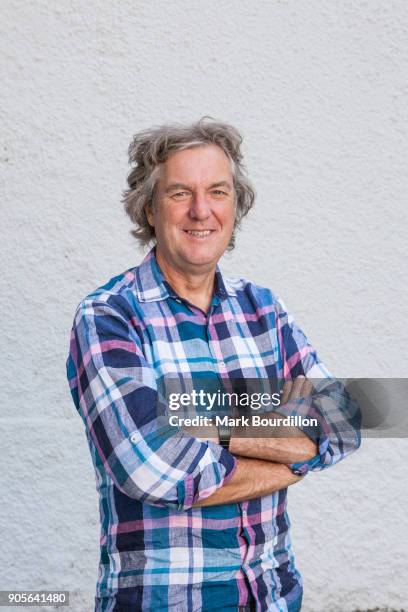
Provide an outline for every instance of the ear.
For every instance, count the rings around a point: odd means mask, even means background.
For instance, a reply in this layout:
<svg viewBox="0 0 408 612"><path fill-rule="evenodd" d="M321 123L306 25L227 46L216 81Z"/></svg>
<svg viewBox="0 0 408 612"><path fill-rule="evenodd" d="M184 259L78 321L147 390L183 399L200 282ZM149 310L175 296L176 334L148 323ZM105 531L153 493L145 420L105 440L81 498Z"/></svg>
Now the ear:
<svg viewBox="0 0 408 612"><path fill-rule="evenodd" d="M153 227L155 226L154 219L154 214L152 208L152 202L151 202L145 206L145 214L148 221L149 225Z"/></svg>

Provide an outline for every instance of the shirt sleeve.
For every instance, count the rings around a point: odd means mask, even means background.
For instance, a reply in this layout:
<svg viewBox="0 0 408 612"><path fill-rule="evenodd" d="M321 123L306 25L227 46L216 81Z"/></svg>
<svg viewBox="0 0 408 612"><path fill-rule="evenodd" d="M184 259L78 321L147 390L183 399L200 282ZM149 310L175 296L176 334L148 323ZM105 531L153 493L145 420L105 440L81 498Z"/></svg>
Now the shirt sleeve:
<svg viewBox="0 0 408 612"><path fill-rule="evenodd" d="M140 338L132 321L132 313L126 300L115 295L115 302L99 302L87 298L78 306L71 334L70 351L67 363L67 374L74 403L85 425L87 435L106 471L116 487L130 497L155 506L187 510L200 500L204 499L228 482L236 468L236 460L232 454L214 442L203 442L169 425L166 416L166 406L158 392L154 370L145 358Z"/></svg>
<svg viewBox="0 0 408 612"><path fill-rule="evenodd" d="M331 375L320 360L315 350L302 331L296 324L280 299L276 299L276 326L281 357L282 372L284 380L293 379L300 375L306 376L312 381L315 391L311 396L288 401L288 403L274 409L275 412L284 416L301 417L302 424L297 426L317 444L318 454L309 461L294 463L289 466L296 475L304 475L310 471L319 471L335 464L359 448L361 441L360 427L361 423L361 415L359 407L349 394L343 383ZM312 419L316 420L318 426L306 423Z"/></svg>

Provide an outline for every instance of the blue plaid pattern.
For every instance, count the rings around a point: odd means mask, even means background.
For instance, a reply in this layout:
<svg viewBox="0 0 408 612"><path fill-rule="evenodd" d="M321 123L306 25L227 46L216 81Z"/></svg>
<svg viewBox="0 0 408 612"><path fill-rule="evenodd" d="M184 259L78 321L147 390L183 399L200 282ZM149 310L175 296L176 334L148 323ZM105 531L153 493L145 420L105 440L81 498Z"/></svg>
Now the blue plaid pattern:
<svg viewBox="0 0 408 612"><path fill-rule="evenodd" d="M304 397L281 408L283 414L319 417L318 455L310 461L290 466L297 473L320 470L333 465L358 448L360 440L355 408L342 386L331 377L308 341L281 303L270 291L245 280L225 279L217 267L212 304L208 315L176 294L164 278L152 249L140 265L127 271L86 297L78 306L72 330L67 372L74 404L83 421L96 476L101 522L101 551L94 609L107 612L123 610L235 611L253 596L259 611L284 611L301 609L302 585L292 552L287 511L287 490L246 502L199 508L192 507L228 482L237 466L235 457L215 443L201 441L167 425L159 386L169 377L215 376L227 381L236 378L291 379L301 374L329 380L313 402Z"/></svg>

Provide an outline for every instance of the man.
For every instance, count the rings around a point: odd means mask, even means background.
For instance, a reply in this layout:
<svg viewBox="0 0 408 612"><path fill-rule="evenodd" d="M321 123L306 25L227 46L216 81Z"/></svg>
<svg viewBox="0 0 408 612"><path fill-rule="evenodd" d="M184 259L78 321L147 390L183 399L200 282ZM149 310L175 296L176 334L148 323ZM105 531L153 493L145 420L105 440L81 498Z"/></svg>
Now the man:
<svg viewBox="0 0 408 612"><path fill-rule="evenodd" d="M295 566L286 511L287 487L299 481L309 470L321 470L339 461L360 446L355 410L344 389L332 381L324 391L312 394L307 379L329 377L311 345L272 292L245 280L224 279L216 263L234 243L236 229L253 204L255 195L242 166L241 137L233 126L204 119L195 124L162 126L136 135L129 149L132 167L125 196L125 208L135 225L134 234L143 244L156 243L140 265L116 277L81 301L75 317L67 366L73 400L83 420L96 473L101 519L101 552L95 611L179 610L183 611L300 610L302 597L301 578ZM213 430L209 440L163 424L166 411L159 388L169 379L204 379L208 377L223 381L254 379L286 381L281 405L270 411L273 415L317 416L318 432L314 437L308 427L289 427L299 435L286 437L242 438L227 429Z"/></svg>

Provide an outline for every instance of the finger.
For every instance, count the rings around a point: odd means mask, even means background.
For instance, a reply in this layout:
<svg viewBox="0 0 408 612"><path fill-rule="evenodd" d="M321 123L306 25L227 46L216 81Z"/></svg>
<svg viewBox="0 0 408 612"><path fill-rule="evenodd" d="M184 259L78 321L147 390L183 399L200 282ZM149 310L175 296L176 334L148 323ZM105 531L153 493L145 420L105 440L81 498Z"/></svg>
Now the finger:
<svg viewBox="0 0 408 612"><path fill-rule="evenodd" d="M289 398L292 386L292 382L293 381L289 380L284 383L282 395L281 400L281 404L286 404Z"/></svg>
<svg viewBox="0 0 408 612"><path fill-rule="evenodd" d="M304 381L305 381L305 377L303 376L299 376L294 379L290 396L290 399L296 399L302 396L302 393L301 393Z"/></svg>
<svg viewBox="0 0 408 612"><path fill-rule="evenodd" d="M306 378L303 385L302 390L302 396L304 397L312 395L314 388L313 384L310 380Z"/></svg>

